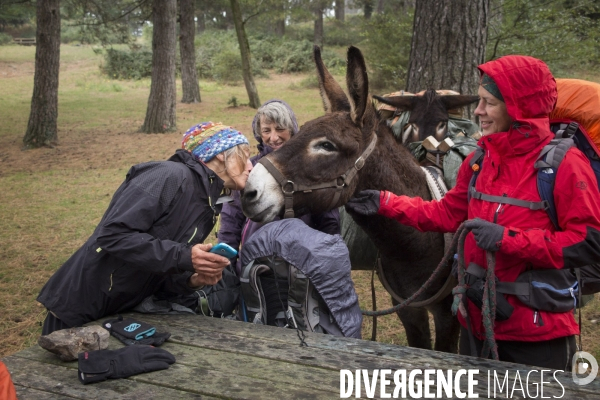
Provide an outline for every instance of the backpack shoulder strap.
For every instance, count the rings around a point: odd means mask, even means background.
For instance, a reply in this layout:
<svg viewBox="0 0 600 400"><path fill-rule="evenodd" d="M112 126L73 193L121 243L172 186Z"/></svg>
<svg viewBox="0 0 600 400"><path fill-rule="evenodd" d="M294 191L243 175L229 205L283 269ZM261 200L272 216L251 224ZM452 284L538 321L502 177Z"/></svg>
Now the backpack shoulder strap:
<svg viewBox="0 0 600 400"><path fill-rule="evenodd" d="M570 148L576 146L572 138L566 138L564 139L554 139L542 149L540 155L534 165L535 169L546 168L553 168L557 169L560 164L563 160L567 152Z"/></svg>
<svg viewBox="0 0 600 400"><path fill-rule="evenodd" d="M538 170L537 179L537 185L540 198L548 203L547 213L556 229L560 231L554 198L554 187L558 168L562 162L567 152L570 148L575 146L573 139L568 138L562 139L554 139L547 145L543 148L534 166Z"/></svg>
<svg viewBox="0 0 600 400"><path fill-rule="evenodd" d="M473 152L473 156L469 163L470 167L472 168L474 172L469 183L469 189L467 193L467 202L470 203L471 198L471 194L472 188L474 189L476 181L482 166L484 155L484 151L481 147L477 146L476 150ZM475 164L478 166L474 168Z"/></svg>

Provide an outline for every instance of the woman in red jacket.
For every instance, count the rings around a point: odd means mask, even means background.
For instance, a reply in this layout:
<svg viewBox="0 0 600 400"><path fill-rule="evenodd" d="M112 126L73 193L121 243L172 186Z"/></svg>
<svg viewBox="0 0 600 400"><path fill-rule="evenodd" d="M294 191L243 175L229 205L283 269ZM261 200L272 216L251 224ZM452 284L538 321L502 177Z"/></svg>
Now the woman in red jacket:
<svg viewBox="0 0 600 400"><path fill-rule="evenodd" d="M545 211L468 197L469 184L474 172L470 163L473 153L461 165L455 187L440 201L427 202L422 199L396 195L386 191L362 191L346 205L348 211L368 215L377 214L391 218L422 231L455 232L463 221L470 220L467 225L471 230L465 241L465 266L474 263L486 269L486 251L496 251L496 277L503 282L513 282L523 272L534 269L555 269L579 267L597 262L600 248L600 196L595 176L586 157L577 148L570 148L557 172L554 195L559 224L564 230L557 231ZM484 153L481 169L475 184L476 191L491 196L500 196L532 202L541 202L537 187L537 170L533 167L542 149L554 136L549 127L549 115L557 100L556 83L546 64L534 58L525 56L507 56L481 65L480 101L475 113L479 118L483 135L478 144ZM571 358L576 350L575 336L580 332L572 311L561 313L534 310L512 295L504 295L514 309L511 316L503 321L495 321L494 331L500 360L570 371ZM479 354L484 337L481 310L469 299L468 309L473 337ZM462 325L460 354L471 354L466 321L458 314Z"/></svg>

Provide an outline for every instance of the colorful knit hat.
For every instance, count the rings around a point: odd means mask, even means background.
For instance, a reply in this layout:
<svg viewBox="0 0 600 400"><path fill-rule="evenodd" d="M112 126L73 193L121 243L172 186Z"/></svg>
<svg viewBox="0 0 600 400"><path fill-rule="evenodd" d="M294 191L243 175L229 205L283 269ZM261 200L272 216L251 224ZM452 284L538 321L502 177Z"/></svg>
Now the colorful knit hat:
<svg viewBox="0 0 600 400"><path fill-rule="evenodd" d="M488 75L484 73L483 74L481 78L481 86L485 89L491 94L498 99L504 102L503 96L502 95L497 85L493 79Z"/></svg>
<svg viewBox="0 0 600 400"><path fill-rule="evenodd" d="M190 152L195 160L202 162L208 162L218 154L240 144L249 144L247 138L240 132L232 128L219 123L215 123L208 121L193 126L183 135L182 148Z"/></svg>

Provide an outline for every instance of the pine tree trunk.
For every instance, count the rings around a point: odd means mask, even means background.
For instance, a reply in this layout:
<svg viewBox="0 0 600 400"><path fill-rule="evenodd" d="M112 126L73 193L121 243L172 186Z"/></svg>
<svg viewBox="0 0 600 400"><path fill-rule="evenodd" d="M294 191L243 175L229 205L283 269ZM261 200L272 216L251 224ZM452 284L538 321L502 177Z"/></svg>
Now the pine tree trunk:
<svg viewBox="0 0 600 400"><path fill-rule="evenodd" d="M203 10L197 10L196 13L196 34L200 34L204 32L206 28L205 19L205 15Z"/></svg>
<svg viewBox="0 0 600 400"><path fill-rule="evenodd" d="M183 93L181 103L197 103L201 101L199 84L197 77L195 53L195 46L194 41L195 35L194 12L195 0L180 0L180 36L179 40L180 46L181 66L182 88Z"/></svg>
<svg viewBox="0 0 600 400"><path fill-rule="evenodd" d="M343 22L345 21L345 0L336 0L335 3L335 16L336 20Z"/></svg>
<svg viewBox="0 0 600 400"><path fill-rule="evenodd" d="M57 125L58 109L58 96L60 49L60 13L59 0L38 0L36 8L36 18L37 23L34 83L30 114L27 129L23 141L25 148L50 147L58 143Z"/></svg>
<svg viewBox="0 0 600 400"><path fill-rule="evenodd" d="M282 37L285 33L285 26L286 10L286 6L287 0L279 0L277 6L279 9L279 14L276 19L274 25L274 33L278 36Z"/></svg>
<svg viewBox="0 0 600 400"><path fill-rule="evenodd" d="M154 0L152 5L153 25L152 54L152 67L151 86L146 115L142 131L146 133L161 133L176 130L176 96L175 73L176 43L176 19L177 7L176 0Z"/></svg>
<svg viewBox="0 0 600 400"><path fill-rule="evenodd" d="M365 19L370 19L372 15L373 11L373 4L374 0L365 0L363 8L364 16Z"/></svg>
<svg viewBox="0 0 600 400"><path fill-rule="evenodd" d="M427 89L451 89L464 94L476 94L479 83L479 74L477 66L485 61L485 54L489 7L489 0L474 1L468 0L420 0L416 2L412 43L407 80L406 89L411 92L416 92Z"/></svg>
<svg viewBox="0 0 600 400"><path fill-rule="evenodd" d="M238 0L230 0L232 9L232 15L235 26L239 44L242 62L243 76L249 100L249 106L256 109L261 105L257 89L253 77L251 67L251 55L248 40L246 35L240 7Z"/></svg>
<svg viewBox="0 0 600 400"><path fill-rule="evenodd" d="M318 46L322 49L324 44L324 30L323 11L324 13L323 6L319 3L315 9L314 32L314 44Z"/></svg>

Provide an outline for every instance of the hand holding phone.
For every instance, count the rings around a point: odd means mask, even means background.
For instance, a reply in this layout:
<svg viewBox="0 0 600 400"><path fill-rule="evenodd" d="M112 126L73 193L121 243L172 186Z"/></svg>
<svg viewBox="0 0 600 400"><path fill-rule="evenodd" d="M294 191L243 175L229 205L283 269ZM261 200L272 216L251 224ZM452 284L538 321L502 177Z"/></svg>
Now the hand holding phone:
<svg viewBox="0 0 600 400"><path fill-rule="evenodd" d="M228 258L232 258L236 256L237 255L237 251L235 249L228 245L224 243L219 243L217 244L211 248L210 252L213 253L221 255Z"/></svg>

